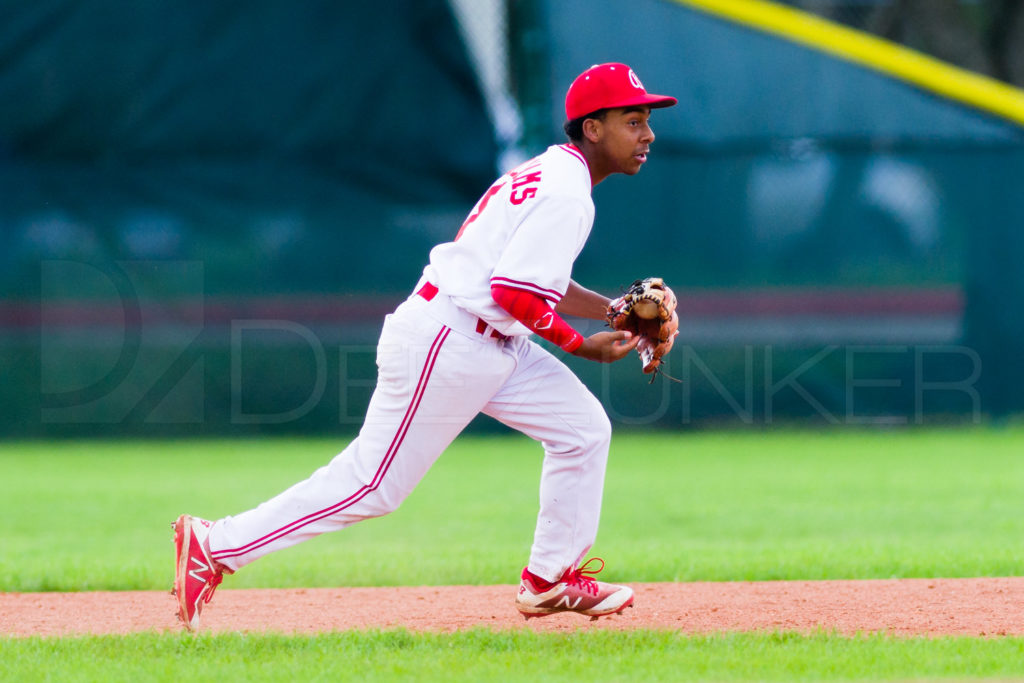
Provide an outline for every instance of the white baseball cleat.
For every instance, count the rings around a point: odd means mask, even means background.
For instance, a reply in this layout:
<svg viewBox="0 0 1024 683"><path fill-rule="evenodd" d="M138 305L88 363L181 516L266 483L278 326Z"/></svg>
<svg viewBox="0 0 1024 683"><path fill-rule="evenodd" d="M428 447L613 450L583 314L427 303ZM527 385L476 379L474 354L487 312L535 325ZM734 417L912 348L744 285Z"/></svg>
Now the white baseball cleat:
<svg viewBox="0 0 1024 683"><path fill-rule="evenodd" d="M182 514L173 525L175 534L176 570L173 593L178 601L178 616L188 630L194 631L198 629L202 607L211 600L215 589L222 581L224 572L233 573L211 559L206 543L212 523L208 521Z"/></svg>
<svg viewBox="0 0 1024 683"><path fill-rule="evenodd" d="M633 605L634 595L631 588L603 582L590 578L605 568L602 558L592 558L579 567L570 567L556 583L539 587L533 574L524 568L516 602L517 609L527 619L563 612L574 612L589 616L594 620L600 617L619 613ZM588 565L595 560L601 563L597 569L588 569Z"/></svg>

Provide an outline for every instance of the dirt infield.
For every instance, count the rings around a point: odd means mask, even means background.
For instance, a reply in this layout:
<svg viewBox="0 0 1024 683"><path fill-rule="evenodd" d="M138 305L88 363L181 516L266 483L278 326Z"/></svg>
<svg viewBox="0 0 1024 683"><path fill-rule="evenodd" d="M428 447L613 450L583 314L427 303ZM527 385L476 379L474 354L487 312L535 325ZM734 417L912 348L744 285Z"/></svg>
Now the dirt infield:
<svg viewBox="0 0 1024 683"><path fill-rule="evenodd" d="M528 628L539 631L570 631L580 629L668 629L691 633L757 630L810 632L823 629L844 634L883 632L895 635L960 635L981 636L1024 635L1024 578L1003 578L727 583L635 584L636 606L619 615L594 621L568 613L526 621L513 608L514 586L450 586L440 587L220 590L202 616L204 631L227 631L305 633L355 629L403 627L415 631L450 631L480 626L498 629ZM162 592L88 592L84 593L0 593L0 636L97 634L179 630L173 596Z"/></svg>

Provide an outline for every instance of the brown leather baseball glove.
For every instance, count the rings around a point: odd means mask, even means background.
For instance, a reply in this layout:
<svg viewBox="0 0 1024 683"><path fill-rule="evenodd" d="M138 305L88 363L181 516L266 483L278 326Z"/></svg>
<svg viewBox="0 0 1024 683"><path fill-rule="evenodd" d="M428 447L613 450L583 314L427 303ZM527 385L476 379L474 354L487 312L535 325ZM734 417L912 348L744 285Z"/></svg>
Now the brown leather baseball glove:
<svg viewBox="0 0 1024 683"><path fill-rule="evenodd" d="M676 312L677 301L674 294L661 278L650 277L634 282L624 294L609 303L606 314L609 325L616 330L626 330L641 337L636 348L642 362L644 374L657 373L662 365L662 359L671 349L678 334L679 321Z"/></svg>

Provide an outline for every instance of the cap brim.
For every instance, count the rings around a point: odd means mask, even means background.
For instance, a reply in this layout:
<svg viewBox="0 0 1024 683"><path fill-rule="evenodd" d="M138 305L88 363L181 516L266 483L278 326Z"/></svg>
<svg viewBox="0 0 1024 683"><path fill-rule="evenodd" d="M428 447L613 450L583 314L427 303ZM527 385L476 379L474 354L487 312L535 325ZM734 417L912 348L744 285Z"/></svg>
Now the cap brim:
<svg viewBox="0 0 1024 683"><path fill-rule="evenodd" d="M598 108L570 117L570 120L587 116L601 110L624 108L643 106L647 106L653 109L669 107L676 105L678 101L675 97L647 93L642 95L633 95L625 99L606 104ZM571 116L567 110L567 116Z"/></svg>
<svg viewBox="0 0 1024 683"><path fill-rule="evenodd" d="M678 101L675 97L653 94L646 94L638 97L632 97L627 100L607 106L608 109L617 108L626 108L636 106L648 106L653 109L669 107L676 105Z"/></svg>

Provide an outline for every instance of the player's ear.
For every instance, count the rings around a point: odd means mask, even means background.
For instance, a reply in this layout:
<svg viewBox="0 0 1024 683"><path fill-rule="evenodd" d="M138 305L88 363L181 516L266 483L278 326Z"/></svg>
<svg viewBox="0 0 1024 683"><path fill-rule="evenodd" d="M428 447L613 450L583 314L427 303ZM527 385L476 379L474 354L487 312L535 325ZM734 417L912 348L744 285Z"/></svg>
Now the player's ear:
<svg viewBox="0 0 1024 683"><path fill-rule="evenodd" d="M596 143L600 140L602 132L602 122L600 119L592 118L588 118L583 121L582 128L584 138L592 143Z"/></svg>

